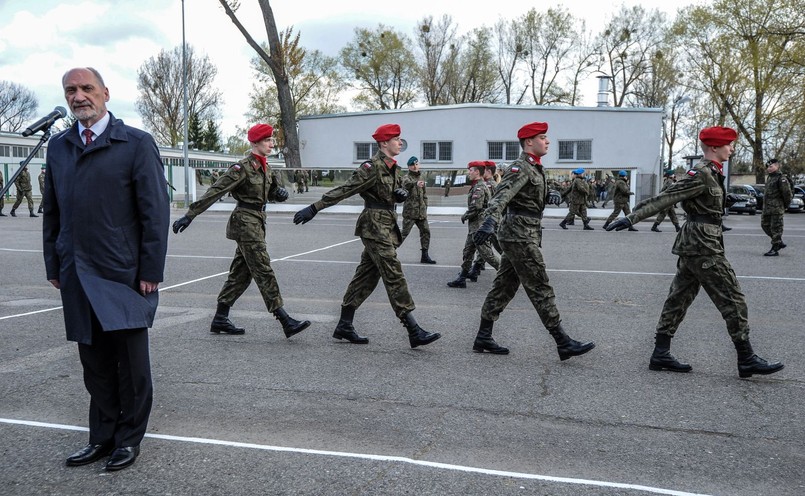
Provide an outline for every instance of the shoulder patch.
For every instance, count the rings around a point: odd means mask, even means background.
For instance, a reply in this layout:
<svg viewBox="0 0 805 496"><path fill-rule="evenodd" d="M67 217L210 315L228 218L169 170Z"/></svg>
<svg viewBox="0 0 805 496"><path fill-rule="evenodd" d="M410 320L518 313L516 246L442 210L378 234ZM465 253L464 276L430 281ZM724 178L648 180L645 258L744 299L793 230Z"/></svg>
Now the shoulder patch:
<svg viewBox="0 0 805 496"><path fill-rule="evenodd" d="M698 171L692 169L686 172L690 176L694 176L696 175Z"/></svg>
<svg viewBox="0 0 805 496"><path fill-rule="evenodd" d="M241 167L240 165L236 163L231 166L232 169L238 171L242 168Z"/></svg>
<svg viewBox="0 0 805 496"><path fill-rule="evenodd" d="M366 169L371 169L372 167L372 163L371 161L367 161L362 164L362 166Z"/></svg>
<svg viewBox="0 0 805 496"><path fill-rule="evenodd" d="M513 166L509 169L510 171L511 172L516 173L520 172L520 167L518 166Z"/></svg>

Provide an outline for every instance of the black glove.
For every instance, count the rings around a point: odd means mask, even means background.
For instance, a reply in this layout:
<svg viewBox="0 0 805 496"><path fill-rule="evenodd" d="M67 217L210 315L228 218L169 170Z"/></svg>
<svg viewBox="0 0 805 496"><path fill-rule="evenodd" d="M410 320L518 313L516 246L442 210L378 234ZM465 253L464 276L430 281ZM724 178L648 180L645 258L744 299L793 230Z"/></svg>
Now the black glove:
<svg viewBox="0 0 805 496"><path fill-rule="evenodd" d="M549 190L547 198L547 204L560 205L562 201L562 198L560 193L554 190Z"/></svg>
<svg viewBox="0 0 805 496"><path fill-rule="evenodd" d="M173 223L173 233L181 233L191 224L192 220L186 214Z"/></svg>
<svg viewBox="0 0 805 496"><path fill-rule="evenodd" d="M466 221L467 219L467 215L466 213L461 216L461 221L463 225Z"/></svg>
<svg viewBox="0 0 805 496"><path fill-rule="evenodd" d="M294 224L303 224L313 219L317 212L317 208L312 204L295 213L293 220Z"/></svg>
<svg viewBox="0 0 805 496"><path fill-rule="evenodd" d="M281 187L278 187L275 192L275 200L278 202L283 202L287 200L289 196L287 190Z"/></svg>
<svg viewBox="0 0 805 496"><path fill-rule="evenodd" d="M610 231L615 230L620 231L632 227L632 223L627 217L623 217L616 220L612 222L606 227L606 231Z"/></svg>
<svg viewBox="0 0 805 496"><path fill-rule="evenodd" d="M396 188L393 192L395 200L397 203L401 203L405 201L408 197L408 193L405 189L401 188Z"/></svg>
<svg viewBox="0 0 805 496"><path fill-rule="evenodd" d="M473 237L473 242L478 246L482 245L488 241L492 237L496 230L497 224L493 217L487 217L482 224L474 234Z"/></svg>

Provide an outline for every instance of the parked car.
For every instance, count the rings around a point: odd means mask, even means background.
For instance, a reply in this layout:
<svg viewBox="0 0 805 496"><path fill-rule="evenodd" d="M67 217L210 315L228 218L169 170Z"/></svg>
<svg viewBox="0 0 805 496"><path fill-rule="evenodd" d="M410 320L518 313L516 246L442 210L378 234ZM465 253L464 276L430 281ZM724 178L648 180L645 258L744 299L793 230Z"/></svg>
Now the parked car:
<svg viewBox="0 0 805 496"><path fill-rule="evenodd" d="M750 188L754 189L756 199L757 203L757 209L761 211L763 207L763 203L765 192L765 184L756 184L752 185L744 185Z"/></svg>
<svg viewBox="0 0 805 496"><path fill-rule="evenodd" d="M795 185L793 192L792 200L790 204L787 209L788 212L801 212L805 211L805 185Z"/></svg>
<svg viewBox="0 0 805 496"><path fill-rule="evenodd" d="M740 213L747 213L751 215L755 215L757 211L757 199L742 185L734 185L729 187L727 202L729 212Z"/></svg>

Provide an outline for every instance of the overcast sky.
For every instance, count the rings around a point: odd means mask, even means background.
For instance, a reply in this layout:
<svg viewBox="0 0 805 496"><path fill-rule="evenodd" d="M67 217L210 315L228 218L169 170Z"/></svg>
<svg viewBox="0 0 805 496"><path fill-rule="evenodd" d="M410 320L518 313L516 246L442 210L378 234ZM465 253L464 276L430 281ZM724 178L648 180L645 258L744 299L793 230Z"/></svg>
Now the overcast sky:
<svg viewBox="0 0 805 496"><path fill-rule="evenodd" d="M132 126L143 127L134 105L137 95L136 78L138 67L162 50L182 45L182 1L175 0L0 0L0 80L9 80L22 84L35 92L40 104L38 114L44 115L58 105L65 106L60 84L61 75L72 66L94 66L101 72L110 91L109 110ZM477 9L453 0L410 0L382 7L364 0L316 1L294 0L271 3L279 30L292 25L301 32L301 45L332 55L352 39L355 27L374 28L381 22L411 37L416 21L429 14L437 19L447 12L462 32L481 26L491 27L499 18L511 19L525 13L535 3L507 0L480 3ZM201 55L207 55L218 70L216 85L223 93L221 128L224 140L244 124L253 77L249 62L255 54L221 8L217 0L185 0L185 40ZM598 31L621 5L587 0L566 0L551 5L563 5L576 15L584 17L590 30ZM266 40L265 29L257 0L242 0L238 16L258 43ZM673 17L678 7L697 2L693 0L626 0L623 5L641 4L648 9L657 8ZM585 88L584 105L595 106L597 86L593 79Z"/></svg>

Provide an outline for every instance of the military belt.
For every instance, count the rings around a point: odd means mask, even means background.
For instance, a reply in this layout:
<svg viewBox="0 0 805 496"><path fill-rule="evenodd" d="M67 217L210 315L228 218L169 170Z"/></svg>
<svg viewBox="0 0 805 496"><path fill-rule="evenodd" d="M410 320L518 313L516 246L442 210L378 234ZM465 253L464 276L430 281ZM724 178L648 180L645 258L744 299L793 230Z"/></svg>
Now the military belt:
<svg viewBox="0 0 805 496"><path fill-rule="evenodd" d="M515 215L533 218L542 219L542 212L537 213L527 210L515 209L508 206L507 211L507 215Z"/></svg>
<svg viewBox="0 0 805 496"><path fill-rule="evenodd" d="M237 203L237 207L239 208L243 208L256 211L265 211L265 204L261 205L257 204L253 204L239 201Z"/></svg>
<svg viewBox="0 0 805 496"><path fill-rule="evenodd" d="M703 214L690 214L687 220L689 221L708 224L715 225L721 225L722 223L721 219L715 217L711 215Z"/></svg>
<svg viewBox="0 0 805 496"><path fill-rule="evenodd" d="M395 211L395 206L386 204L364 201L364 208L369 209L378 209L391 211Z"/></svg>

